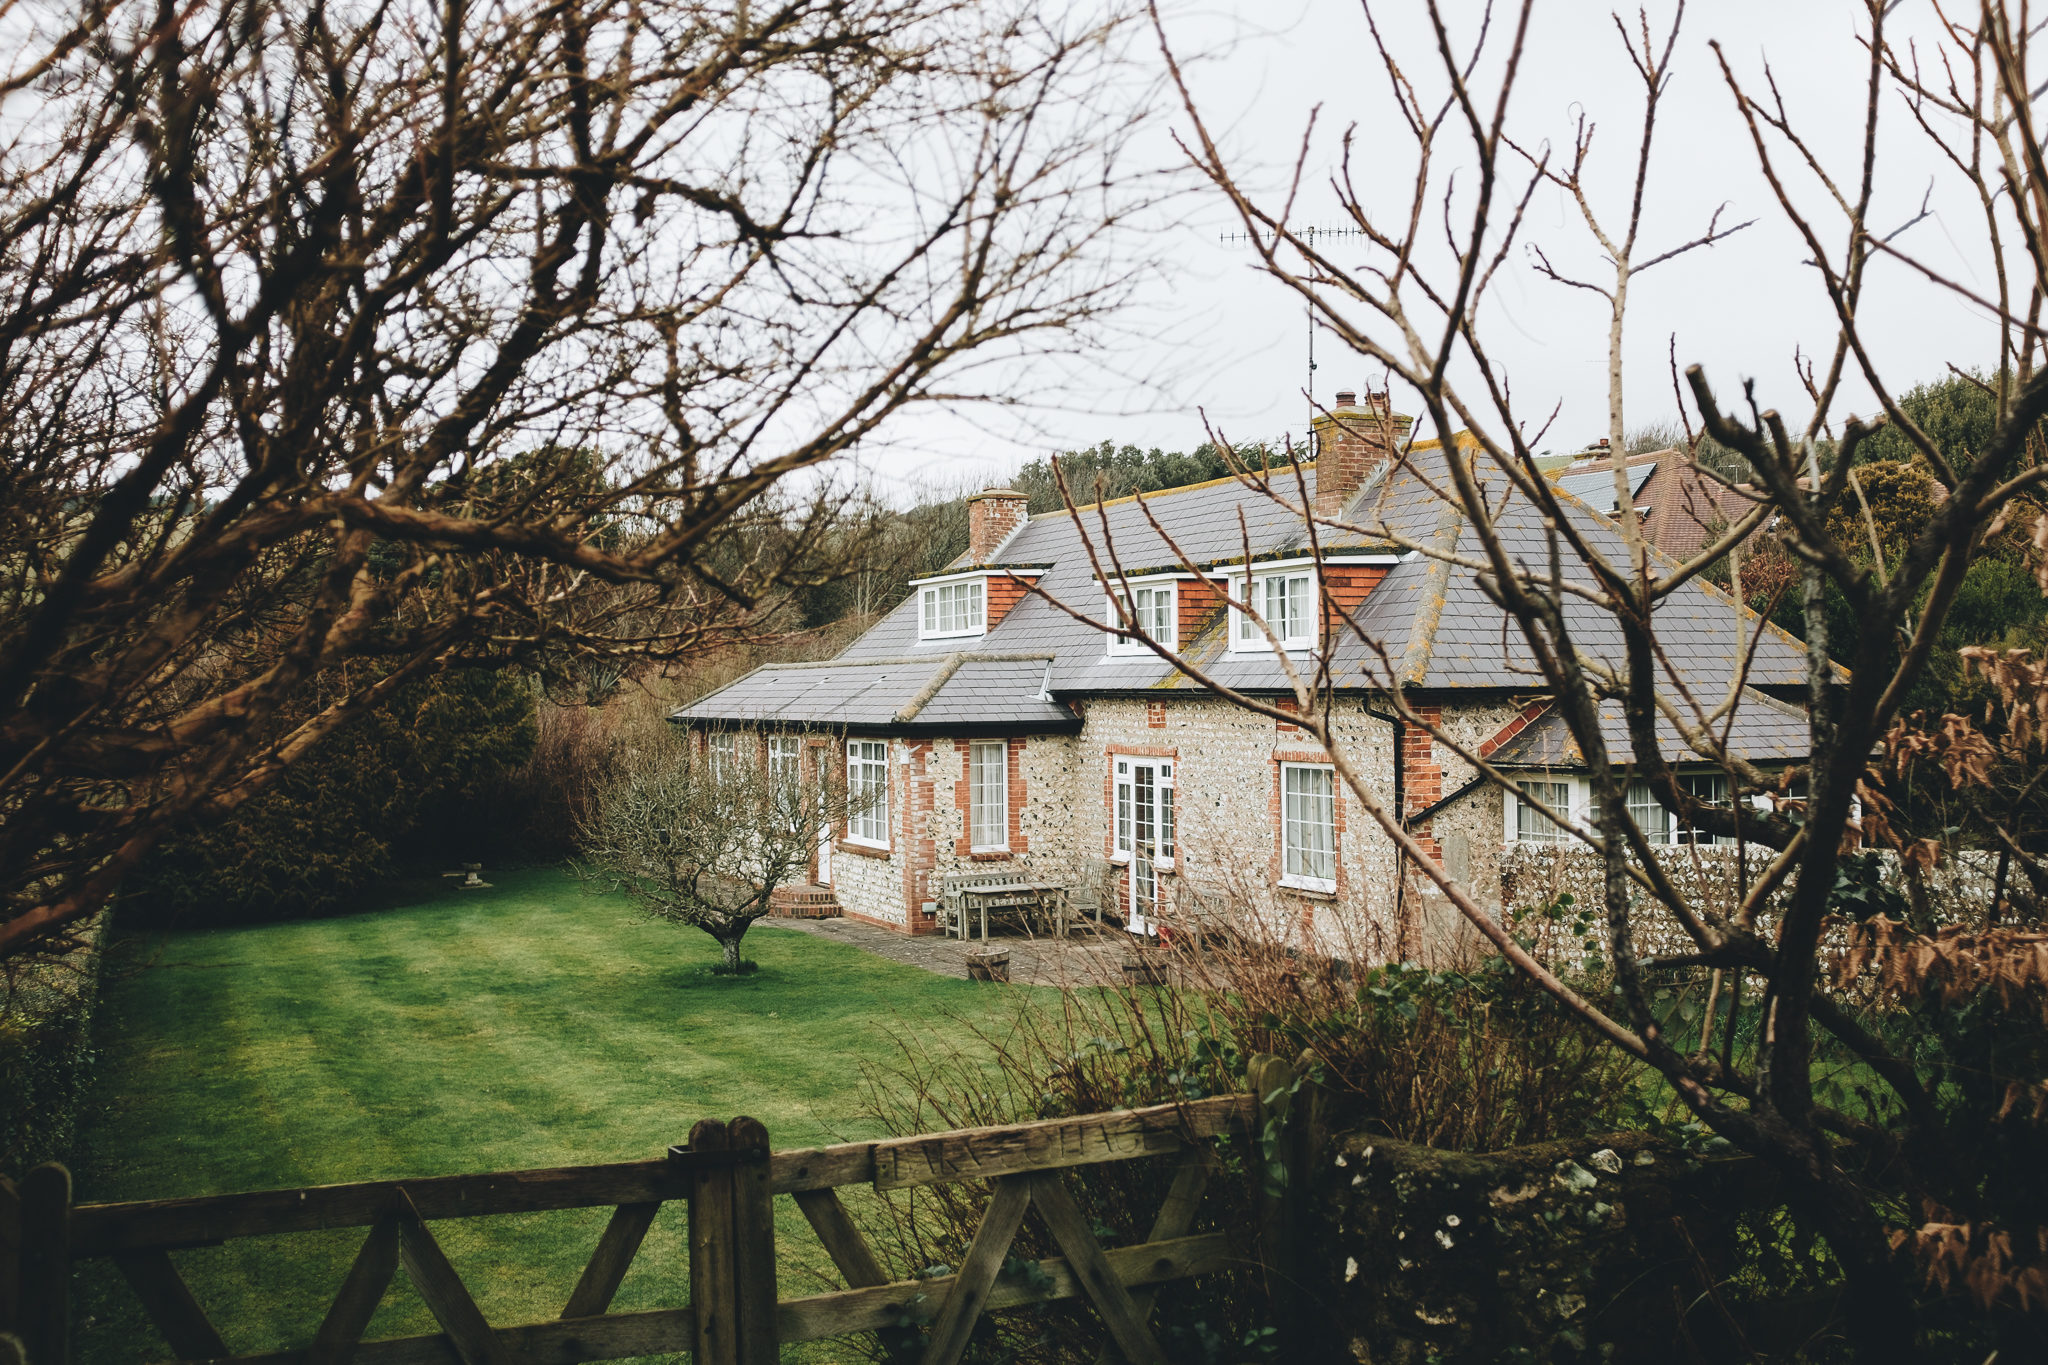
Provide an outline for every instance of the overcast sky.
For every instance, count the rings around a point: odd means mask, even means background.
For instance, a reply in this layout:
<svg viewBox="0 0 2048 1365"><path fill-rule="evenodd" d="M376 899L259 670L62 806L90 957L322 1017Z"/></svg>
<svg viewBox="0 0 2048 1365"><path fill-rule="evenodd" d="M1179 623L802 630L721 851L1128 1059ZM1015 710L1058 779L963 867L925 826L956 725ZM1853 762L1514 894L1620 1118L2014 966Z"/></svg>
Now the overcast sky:
<svg viewBox="0 0 2048 1365"><path fill-rule="evenodd" d="M1755 377L1761 401L1797 415L1808 407L1791 365L1796 346L1825 357L1834 340L1834 320L1816 274L1771 194L1707 43L1717 38L1742 79L1759 84L1768 59L1792 114L1832 171L1854 184L1868 56L1857 40L1864 7L1844 0L1717 0L1688 10L1658 132L1643 245L1653 250L1695 236L1724 201L1724 221L1759 220L1728 242L1661 267L1635 284L1625 358L1628 425L1676 416L1666 349L1675 333L1680 364L1700 362L1723 395ZM867 458L888 483L988 481L1034 455L1104 439L1184 449L1203 440L1203 415L1235 438L1298 432L1305 426L1306 334L1302 304L1252 269L1247 247L1218 239L1239 226L1214 194L1193 193L1174 204L1175 225L1148 242L1163 267L1108 355L1066 372L1059 398L1029 411L921 412ZM1342 224L1326 184L1345 125L1356 125L1354 166L1371 167L1380 211L1402 214L1414 181L1406 132L1395 121L1356 0L1296 0L1286 3L1170 10L1175 47L1194 55L1198 96L1249 184L1281 187L1315 105L1323 107L1298 223ZM1518 140L1566 148L1580 107L1598 126L1593 162L1607 205L1620 213L1640 127L1643 94L1604 4L1557 0L1540 5L1510 115ZM1518 251L1495 288L1483 328L1531 426L1559 410L1544 447L1575 450L1606 431L1605 303L1538 277ZM1932 216L1900 239L1931 265L1988 292L1992 284L1976 197L1931 147L1893 94L1880 114L1885 137L1876 216L1879 226L1911 219L1933 181ZM1880 370L1897 389L1942 373L1946 363L1989 364L1996 335L1982 314L1895 265L1879 264L1865 318ZM1597 272L1599 261L1571 203L1558 190L1538 190L1524 235L1563 262ZM1429 83L1436 56L1418 4L1381 5L1381 25L1405 67ZM1366 364L1326 337L1317 341L1317 398L1369 382ZM1842 235L1813 177L1794 173L1790 184L1836 244ZM1162 102L1155 158L1172 159L1166 132L1186 129L1186 115ZM1926 30L1927 6L1907 0L1896 19ZM1650 5L1652 27L1661 35L1675 7L1666 0ZM1868 392L1858 389L1847 409L1870 410ZM1481 7L1462 7L1469 38ZM1052 370L1018 381L1035 392Z"/></svg>

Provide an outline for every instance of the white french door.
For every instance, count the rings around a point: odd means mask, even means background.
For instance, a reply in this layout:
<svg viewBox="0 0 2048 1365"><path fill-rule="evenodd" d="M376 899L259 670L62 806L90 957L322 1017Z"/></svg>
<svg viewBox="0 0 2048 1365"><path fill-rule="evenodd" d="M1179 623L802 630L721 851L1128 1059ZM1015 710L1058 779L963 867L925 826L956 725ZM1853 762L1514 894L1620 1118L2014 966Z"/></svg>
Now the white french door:
<svg viewBox="0 0 2048 1365"><path fill-rule="evenodd" d="M1126 927L1133 934L1156 935L1160 904L1160 873L1173 869L1176 852L1174 826L1174 761L1118 756L1114 760L1114 817L1116 858L1127 866L1125 898Z"/></svg>

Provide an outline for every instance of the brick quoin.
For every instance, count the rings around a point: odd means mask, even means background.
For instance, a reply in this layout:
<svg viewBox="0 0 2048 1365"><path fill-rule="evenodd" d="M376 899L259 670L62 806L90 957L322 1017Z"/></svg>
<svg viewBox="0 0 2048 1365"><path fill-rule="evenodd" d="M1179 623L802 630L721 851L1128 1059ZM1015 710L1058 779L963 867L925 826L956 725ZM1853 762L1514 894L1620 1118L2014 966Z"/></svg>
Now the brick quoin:
<svg viewBox="0 0 2048 1365"><path fill-rule="evenodd" d="M913 934L935 932L937 921L923 914L923 901L930 899L930 879L937 862L937 845L931 828L936 805L936 781L930 770L931 742L910 745L911 763L899 764L892 744L890 758L901 780L891 785L904 788L902 835L900 845L904 855L903 880L906 926Z"/></svg>
<svg viewBox="0 0 2048 1365"><path fill-rule="evenodd" d="M1435 759L1433 736L1420 725L1404 727L1401 755L1406 813L1411 815L1436 803L1442 796L1442 769ZM1435 861L1441 862L1442 852L1440 844L1433 834L1433 820L1423 822L1410 832ZM1417 705L1412 708L1421 720L1431 725L1441 726L1442 711L1440 705Z"/></svg>
<svg viewBox="0 0 2048 1365"><path fill-rule="evenodd" d="M1146 723L1148 728L1155 729L1163 729L1166 725L1166 705L1162 702L1147 702Z"/></svg>

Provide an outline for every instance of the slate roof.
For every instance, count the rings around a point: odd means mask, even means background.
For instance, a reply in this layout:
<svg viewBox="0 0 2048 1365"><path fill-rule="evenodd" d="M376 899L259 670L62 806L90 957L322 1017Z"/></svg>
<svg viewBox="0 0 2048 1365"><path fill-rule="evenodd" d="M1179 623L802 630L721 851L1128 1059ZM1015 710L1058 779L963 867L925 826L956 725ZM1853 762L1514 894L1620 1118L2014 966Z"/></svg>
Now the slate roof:
<svg viewBox="0 0 2048 1365"><path fill-rule="evenodd" d="M1027 595L963 655L959 638L919 644L915 593L828 665L766 667L677 713L676 718L927 729L973 724L1020 729L1071 729L1072 711L1042 697L1191 691L1201 687L1152 654L1109 655L1104 634L1038 595ZM1368 595L1355 618L1410 688L1527 690L1544 685L1518 632L1480 590L1474 570L1401 549L1401 541L1477 558L1477 537L1436 490L1446 487L1442 451L1429 449L1375 475L1346 511L1361 533L1322 538L1325 556L1369 555L1389 564L1387 577ZM1042 593L1098 620L1106 607L1083 537L1105 563L1120 562L1128 571L1175 568L1183 556L1204 567L1250 554L1256 560L1307 554L1308 535L1300 515L1232 479L1032 517L996 550L992 566L1050 566L1032 579ZM1705 697L1724 692L1737 658L1758 630L1756 616L1697 578L1672 594L1656 613L1660 641L1679 673ZM1287 675L1271 654L1230 654L1221 613L1198 638L1180 641L1181 656L1222 683L1252 692L1288 690ZM1804 685L1804 652L1798 641L1766 625L1748 679L1759 687ZM1538 510L1511 494L1495 517L1510 552L1533 566L1548 562L1547 542ZM1331 680L1339 688L1381 688L1387 681L1380 655L1347 631L1332 644ZM1620 667L1623 646L1617 626L1595 607L1567 598L1566 614L1582 652ZM1605 553L1623 559L1626 549L1610 520L1568 495L1562 499L1579 531ZM909 719L896 719L905 703L937 679L936 689ZM1274 481L1290 502L1300 502L1292 471L1280 471ZM944 660L958 660L950 676L937 678ZM1149 523L1154 517L1172 537L1171 545ZM1312 491L1313 465L1302 476Z"/></svg>
<svg viewBox="0 0 2048 1365"><path fill-rule="evenodd" d="M1613 475L1610 467L1581 473L1561 473L1555 478L1559 487L1595 508L1614 508ZM1629 490L1632 496L1640 492L1643 485L1657 469L1655 462L1632 463L1626 470Z"/></svg>
<svg viewBox="0 0 2048 1365"><path fill-rule="evenodd" d="M849 664L836 660L822 663L768 665L672 714L674 720L714 724L719 722L913 733L929 731L959 732L987 724L1042 732L1078 729L1080 722L1073 710L1042 695L1049 656L956 652Z"/></svg>
<svg viewBox="0 0 2048 1365"><path fill-rule="evenodd" d="M1756 764L1805 761L1810 749L1810 733L1805 712L1750 689L1746 691L1727 730L1727 745L1731 754ZM1561 714L1552 707L1490 756L1495 765L1510 768L1582 767L1584 757ZM1632 761L1632 751L1620 702L1606 702L1600 709L1600 729L1610 753L1623 762ZM1657 726L1659 748L1667 762L1708 762L1682 740L1675 725L1660 713ZM1712 728L1717 735L1723 732L1719 723Z"/></svg>

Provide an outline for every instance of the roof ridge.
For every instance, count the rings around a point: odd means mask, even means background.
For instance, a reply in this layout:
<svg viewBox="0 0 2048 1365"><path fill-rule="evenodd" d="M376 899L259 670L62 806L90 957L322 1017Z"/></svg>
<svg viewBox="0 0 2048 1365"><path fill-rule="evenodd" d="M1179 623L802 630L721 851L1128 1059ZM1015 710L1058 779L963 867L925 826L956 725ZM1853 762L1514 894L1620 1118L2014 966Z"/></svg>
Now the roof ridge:
<svg viewBox="0 0 2048 1365"><path fill-rule="evenodd" d="M1240 476L1233 474L1214 479L1125 495L1117 498L1103 500L1031 514L1026 523L1040 519L1066 516L1081 512L1106 508L1136 501L1167 496L1241 482ZM1299 463L1268 467L1269 471L1276 469L1298 470L1304 473L1313 473L1316 468L1316 461L1305 461Z"/></svg>

